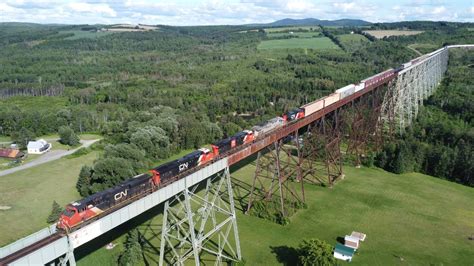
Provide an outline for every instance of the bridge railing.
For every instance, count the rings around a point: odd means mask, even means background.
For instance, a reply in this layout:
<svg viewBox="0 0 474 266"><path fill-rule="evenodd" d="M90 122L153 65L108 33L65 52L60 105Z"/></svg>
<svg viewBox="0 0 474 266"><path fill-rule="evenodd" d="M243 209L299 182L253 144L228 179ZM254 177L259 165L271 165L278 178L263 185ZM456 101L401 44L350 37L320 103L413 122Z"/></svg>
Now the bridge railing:
<svg viewBox="0 0 474 266"><path fill-rule="evenodd" d="M32 234L18 240L6 246L0 248L0 258L3 258L17 251L35 243L55 233L56 233L56 225L54 224L50 226L42 229Z"/></svg>

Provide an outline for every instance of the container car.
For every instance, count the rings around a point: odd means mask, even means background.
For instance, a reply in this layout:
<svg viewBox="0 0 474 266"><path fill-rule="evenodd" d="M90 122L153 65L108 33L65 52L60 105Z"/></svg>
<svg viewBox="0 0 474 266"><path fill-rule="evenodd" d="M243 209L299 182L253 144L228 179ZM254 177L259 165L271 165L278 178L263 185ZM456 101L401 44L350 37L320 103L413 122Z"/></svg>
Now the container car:
<svg viewBox="0 0 474 266"><path fill-rule="evenodd" d="M349 84L351 85L348 85L335 91L335 92L340 94L340 99L343 99L351 95L355 92L355 85L353 84Z"/></svg>
<svg viewBox="0 0 474 266"><path fill-rule="evenodd" d="M252 131L254 132L255 137L258 137L272 130L280 127L283 126L284 122L283 118L279 117L275 117L275 118L269 120L256 126L252 127Z"/></svg>
<svg viewBox="0 0 474 266"><path fill-rule="evenodd" d="M305 116L305 110L302 108L299 108L292 110L285 113L282 117L285 122L288 122L293 121L302 118L306 117Z"/></svg>
<svg viewBox="0 0 474 266"><path fill-rule="evenodd" d="M324 108L324 99L319 99L317 100L302 106L301 108L304 109L306 117Z"/></svg>
<svg viewBox="0 0 474 266"><path fill-rule="evenodd" d="M324 98L324 107L326 107L340 100L340 93L335 92Z"/></svg>
<svg viewBox="0 0 474 266"><path fill-rule="evenodd" d="M357 92L365 88L365 83L363 82L360 83L355 86L355 92Z"/></svg>

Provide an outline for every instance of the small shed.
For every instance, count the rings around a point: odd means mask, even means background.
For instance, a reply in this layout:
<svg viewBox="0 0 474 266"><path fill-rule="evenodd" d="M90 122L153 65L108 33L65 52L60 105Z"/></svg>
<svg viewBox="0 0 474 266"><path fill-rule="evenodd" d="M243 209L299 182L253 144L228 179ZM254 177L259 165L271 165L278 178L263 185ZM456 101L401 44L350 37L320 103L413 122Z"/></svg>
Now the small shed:
<svg viewBox="0 0 474 266"><path fill-rule="evenodd" d="M359 247L359 238L351 236L346 235L344 239L345 241L345 246L346 246L350 247L354 249L358 249Z"/></svg>
<svg viewBox="0 0 474 266"><path fill-rule="evenodd" d="M44 139L41 139L37 141L29 141L27 147L28 153L31 154L42 154L50 150L51 146L51 144L46 142Z"/></svg>
<svg viewBox="0 0 474 266"><path fill-rule="evenodd" d="M337 243L334 252L334 257L338 259L350 262L355 252L355 249L346 246L339 243Z"/></svg>
<svg viewBox="0 0 474 266"><path fill-rule="evenodd" d="M353 231L351 235L352 237L356 237L357 238L361 241L364 241L366 237L366 234L359 232Z"/></svg>
<svg viewBox="0 0 474 266"><path fill-rule="evenodd" d="M0 149L0 157L4 158L13 159L18 159L24 156L23 152L19 151L21 150L8 148L6 149Z"/></svg>

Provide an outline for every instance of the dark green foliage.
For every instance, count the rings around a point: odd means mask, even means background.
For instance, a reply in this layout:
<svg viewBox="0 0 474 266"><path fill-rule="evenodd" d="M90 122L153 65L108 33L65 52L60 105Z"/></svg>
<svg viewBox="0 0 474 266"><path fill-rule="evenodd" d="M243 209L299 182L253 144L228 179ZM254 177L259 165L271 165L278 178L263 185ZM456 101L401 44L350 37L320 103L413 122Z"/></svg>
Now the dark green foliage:
<svg viewBox="0 0 474 266"><path fill-rule="evenodd" d="M52 206L52 210L50 214L47 219L47 223L51 223L50 224L57 222L59 218L62 211L62 209L60 205L55 201L53 201Z"/></svg>
<svg viewBox="0 0 474 266"><path fill-rule="evenodd" d="M337 262L333 255L333 247L329 244L324 241L317 239L311 239L309 240L304 240L299 246L297 251L298 255L298 265L309 266L317 265L318 266L325 266L336 265Z"/></svg>
<svg viewBox="0 0 474 266"><path fill-rule="evenodd" d="M28 142L34 140L35 138L35 134L28 129L26 128L21 128L19 132L12 134L12 141L17 144L20 149L26 149L27 147Z"/></svg>
<svg viewBox="0 0 474 266"><path fill-rule="evenodd" d="M66 126L61 126L63 127L60 127L58 132L59 136L59 142L63 144L71 146L75 146L79 144L79 137L71 128Z"/></svg>
<svg viewBox="0 0 474 266"><path fill-rule="evenodd" d="M125 266L132 266L137 265L143 263L143 254L141 234L137 229L133 229L128 232L126 239L124 243L124 250L120 256L118 260L118 265Z"/></svg>
<svg viewBox="0 0 474 266"><path fill-rule="evenodd" d="M86 165L83 165L81 169L78 180L76 184L76 188L80 195L84 197L89 195L90 193L89 187L91 184L92 168Z"/></svg>

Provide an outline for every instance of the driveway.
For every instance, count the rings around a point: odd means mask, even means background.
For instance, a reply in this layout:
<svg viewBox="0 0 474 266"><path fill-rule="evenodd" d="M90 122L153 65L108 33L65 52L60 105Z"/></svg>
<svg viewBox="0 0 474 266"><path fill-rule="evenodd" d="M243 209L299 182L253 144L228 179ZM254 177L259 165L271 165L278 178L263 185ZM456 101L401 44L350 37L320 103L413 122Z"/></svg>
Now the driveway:
<svg viewBox="0 0 474 266"><path fill-rule="evenodd" d="M79 149L83 147L88 147L94 143L100 140L101 139L96 139L94 140L82 140L80 141L82 145L80 147L70 150L55 150L49 151L32 161L24 164L20 166L0 171L0 176L3 176L32 167L49 162L59 159L65 156L73 153Z"/></svg>

